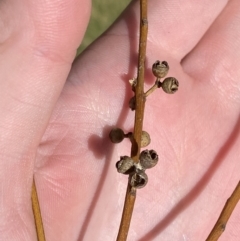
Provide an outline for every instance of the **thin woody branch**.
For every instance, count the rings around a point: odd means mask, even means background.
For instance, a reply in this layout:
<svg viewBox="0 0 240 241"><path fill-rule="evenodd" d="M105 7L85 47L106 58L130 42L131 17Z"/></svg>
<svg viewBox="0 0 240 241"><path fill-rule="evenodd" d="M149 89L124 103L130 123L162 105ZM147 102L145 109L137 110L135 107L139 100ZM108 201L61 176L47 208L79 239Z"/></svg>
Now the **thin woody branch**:
<svg viewBox="0 0 240 241"><path fill-rule="evenodd" d="M131 156L134 161L138 163L141 146L141 139L143 123L144 113L145 100L144 89L144 81L145 59L146 54L147 34L148 30L147 11L147 0L140 0L140 32L139 47L138 68L138 72L137 81L135 89L136 102L135 119L133 137L131 152ZM125 241L127 238L128 232L130 225L133 210L136 197L136 189L134 188L128 183L122 217L118 235L117 237L117 241Z"/></svg>
<svg viewBox="0 0 240 241"><path fill-rule="evenodd" d="M240 180L232 194L226 202L226 203L216 223L211 232L207 238L206 241L216 241L221 236L224 231L226 227L226 225L233 211L240 199Z"/></svg>
<svg viewBox="0 0 240 241"><path fill-rule="evenodd" d="M40 207L38 199L36 187L34 177L33 179L32 192L31 196L32 202L32 206L35 222L36 231L37 235L37 240L40 241L46 241L44 231L42 220L41 214Z"/></svg>

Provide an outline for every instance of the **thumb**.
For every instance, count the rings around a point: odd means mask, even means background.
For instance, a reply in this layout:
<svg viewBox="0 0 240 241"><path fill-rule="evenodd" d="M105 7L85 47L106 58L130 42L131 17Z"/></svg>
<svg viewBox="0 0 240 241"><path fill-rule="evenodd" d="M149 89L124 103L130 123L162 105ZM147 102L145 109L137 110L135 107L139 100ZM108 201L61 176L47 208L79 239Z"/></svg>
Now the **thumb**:
<svg viewBox="0 0 240 241"><path fill-rule="evenodd" d="M0 179L1 185L0 198L0 223L1 231L0 235L2 240L34 240L34 224L30 202L30 193L32 181L33 166L36 148L49 120L52 110L59 95L69 72L79 44L84 34L90 14L90 0L70 0L32 1L28 0L20 1L11 0L0 2L0 9L0 103Z"/></svg>

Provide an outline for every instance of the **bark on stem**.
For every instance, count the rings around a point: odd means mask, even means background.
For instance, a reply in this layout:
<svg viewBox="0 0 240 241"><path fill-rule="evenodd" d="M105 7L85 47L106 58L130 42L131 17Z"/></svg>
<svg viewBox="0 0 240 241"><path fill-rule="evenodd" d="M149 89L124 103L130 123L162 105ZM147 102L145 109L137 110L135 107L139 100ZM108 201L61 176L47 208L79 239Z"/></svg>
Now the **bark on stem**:
<svg viewBox="0 0 240 241"><path fill-rule="evenodd" d="M32 195L31 197L32 201L32 206L35 222L36 231L37 235L37 240L40 241L46 241L44 231L42 220L40 208L38 199L36 187L34 178L33 178Z"/></svg>
<svg viewBox="0 0 240 241"><path fill-rule="evenodd" d="M227 223L235 207L240 199L240 182L239 180L238 184L232 194L226 202L226 203L216 223L211 232L207 238L206 241L214 241L218 240L218 239L224 231Z"/></svg>
<svg viewBox="0 0 240 241"><path fill-rule="evenodd" d="M140 31L139 46L138 67L138 71L137 82L135 90L136 102L135 119L133 137L131 152L131 156L134 161L138 163L141 146L141 139L143 123L144 113L145 100L144 87L144 76L145 64L146 48L148 27L147 14L147 0L140 0ZM128 185L126 193L125 200L119 232L117 237L117 241L125 241L127 238L128 232L130 225L133 210L136 197L136 189L131 187L128 182Z"/></svg>

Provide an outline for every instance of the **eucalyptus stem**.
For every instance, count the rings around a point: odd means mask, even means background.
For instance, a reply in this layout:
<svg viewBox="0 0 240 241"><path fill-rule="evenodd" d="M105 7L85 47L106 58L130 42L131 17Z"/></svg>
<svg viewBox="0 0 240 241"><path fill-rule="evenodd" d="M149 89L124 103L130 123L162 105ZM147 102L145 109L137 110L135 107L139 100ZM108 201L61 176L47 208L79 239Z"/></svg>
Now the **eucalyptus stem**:
<svg viewBox="0 0 240 241"><path fill-rule="evenodd" d="M141 139L143 123L145 102L144 85L144 81L145 59L146 54L147 34L148 30L147 9L147 0L140 0L140 30L139 47L138 66L138 70L137 83L135 89L136 105L133 138L131 150L131 157L137 164L139 157L141 146ZM117 241L126 241L133 211L135 201L136 197L136 188L134 188L128 183L122 217L118 234Z"/></svg>
<svg viewBox="0 0 240 241"><path fill-rule="evenodd" d="M149 96L150 94L158 88L159 88L159 81L156 81L154 85L145 93L145 97Z"/></svg>
<svg viewBox="0 0 240 241"><path fill-rule="evenodd" d="M31 196L32 202L32 206L34 217L36 230L37 236L37 240L40 241L46 241L44 231L42 219L41 215L40 206L39 204L37 192L34 177L33 179L32 192Z"/></svg>
<svg viewBox="0 0 240 241"><path fill-rule="evenodd" d="M216 223L206 240L207 241L216 241L221 236L225 229L227 223L233 211L237 204L240 199L240 181L239 181L235 189L229 198L226 202L224 207Z"/></svg>

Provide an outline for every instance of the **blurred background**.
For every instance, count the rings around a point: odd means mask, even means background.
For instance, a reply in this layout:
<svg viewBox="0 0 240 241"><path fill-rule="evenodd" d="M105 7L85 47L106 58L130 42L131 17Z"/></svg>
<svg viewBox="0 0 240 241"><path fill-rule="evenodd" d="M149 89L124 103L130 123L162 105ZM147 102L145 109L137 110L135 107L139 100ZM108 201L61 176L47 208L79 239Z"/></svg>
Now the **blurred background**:
<svg viewBox="0 0 240 241"><path fill-rule="evenodd" d="M86 32L83 40L78 50L77 54L79 54L89 45L105 31L117 18L130 2L132 0L123 0L119 1L115 0L93 0L92 3L92 9L90 21Z"/></svg>

